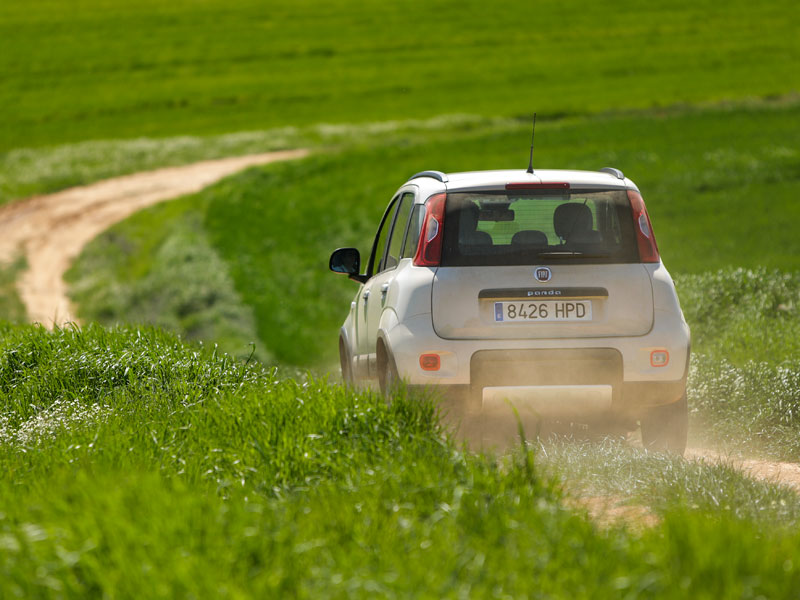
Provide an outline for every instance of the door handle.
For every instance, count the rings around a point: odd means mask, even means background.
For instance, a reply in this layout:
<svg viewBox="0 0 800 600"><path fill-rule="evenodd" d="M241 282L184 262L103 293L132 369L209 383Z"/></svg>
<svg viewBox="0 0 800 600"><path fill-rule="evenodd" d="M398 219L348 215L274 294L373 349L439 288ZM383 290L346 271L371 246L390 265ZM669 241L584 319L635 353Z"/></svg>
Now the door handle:
<svg viewBox="0 0 800 600"><path fill-rule="evenodd" d="M389 287L389 283L388 282L381 284L381 290L382 298L385 297L388 291Z"/></svg>
<svg viewBox="0 0 800 600"><path fill-rule="evenodd" d="M366 304L368 300L370 295L370 291L368 290L364 292L362 298L363 296L364 303Z"/></svg>

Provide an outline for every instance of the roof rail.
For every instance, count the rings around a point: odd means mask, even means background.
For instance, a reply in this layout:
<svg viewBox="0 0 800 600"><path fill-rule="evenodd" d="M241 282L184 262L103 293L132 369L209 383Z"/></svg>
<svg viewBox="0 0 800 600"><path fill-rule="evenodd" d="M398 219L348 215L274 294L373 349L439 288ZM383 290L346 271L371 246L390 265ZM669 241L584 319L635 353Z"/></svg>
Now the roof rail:
<svg viewBox="0 0 800 600"><path fill-rule="evenodd" d="M598 170L612 175L621 180L626 179L622 171L618 169L611 167L604 167Z"/></svg>
<svg viewBox="0 0 800 600"><path fill-rule="evenodd" d="M448 183L448 178L446 174L440 171L432 170L425 171L419 172L409 177L408 181L418 178L425 177L430 177L444 183Z"/></svg>

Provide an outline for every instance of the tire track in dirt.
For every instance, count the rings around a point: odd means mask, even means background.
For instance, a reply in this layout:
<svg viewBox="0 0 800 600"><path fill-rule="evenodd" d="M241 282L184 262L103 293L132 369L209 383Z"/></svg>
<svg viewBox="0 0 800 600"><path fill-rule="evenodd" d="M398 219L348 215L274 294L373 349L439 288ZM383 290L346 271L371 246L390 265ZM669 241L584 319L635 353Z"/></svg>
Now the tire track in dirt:
<svg viewBox="0 0 800 600"><path fill-rule="evenodd" d="M273 162L303 158L309 154L307 150L299 149L220 159L132 174L29 199L0 207L0 262L8 263L21 253L26 259L27 269L18 280L17 287L30 321L40 323L49 328L77 320L68 298L63 275L86 244L109 227L143 208L188 194L195 193L227 176L249 167Z"/></svg>
<svg viewBox="0 0 800 600"><path fill-rule="evenodd" d="M593 495L574 490L567 485L568 494L565 501L568 507L584 511L595 524L601 528L607 528L623 524L635 530L644 530L658 525L661 519L647 503L632 503L631 498L611 493ZM688 461L697 461L710 465L726 465L732 467L751 479L786 488L800 495L800 463L747 458L706 448L691 447L686 449L684 459Z"/></svg>
<svg viewBox="0 0 800 600"><path fill-rule="evenodd" d="M700 461L710 465L714 464L729 465L750 478L786 487L800 495L800 462L790 462L749 457L730 451L716 450L711 448L689 445L682 456L687 461ZM458 441L465 442L472 451L490 450L502 454L510 452L519 442L510 429L506 431L507 435L502 441L494 440L487 447L477 431L460 428L453 433ZM601 502L597 499L588 498L586 506L592 514L600 514L607 508L614 505L613 499ZM640 450L644 449L638 432L632 432L628 437L626 443L629 447ZM628 500L620 497L615 499L623 504ZM578 436L576 440L585 441L591 438L582 438ZM508 426L515 426L514 421L509 421ZM626 512L620 509L620 513Z"/></svg>
<svg viewBox="0 0 800 600"><path fill-rule="evenodd" d="M741 471L753 478L784 486L800 494L800 464L796 463L738 457L713 450L701 448L687 448L685 455L686 459L693 459L713 463L728 464Z"/></svg>

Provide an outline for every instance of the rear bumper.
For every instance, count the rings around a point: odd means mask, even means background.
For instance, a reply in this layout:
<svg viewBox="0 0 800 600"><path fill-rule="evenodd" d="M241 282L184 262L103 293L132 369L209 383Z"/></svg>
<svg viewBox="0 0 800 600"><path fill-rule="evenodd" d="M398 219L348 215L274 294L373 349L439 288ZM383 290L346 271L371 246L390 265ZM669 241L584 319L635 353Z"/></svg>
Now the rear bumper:
<svg viewBox="0 0 800 600"><path fill-rule="evenodd" d="M387 332L398 373L412 385L435 386L453 390L468 391L470 412L485 409L483 389L487 388L530 387L531 406L577 405L571 399L575 395L564 386L608 386L612 389L610 409L604 402L590 403L599 410L634 415L643 408L671 403L679 399L685 392L690 339L688 327L682 319L661 313L650 332L644 336L518 340L449 340L440 338L432 331L430 315L419 315ZM437 371L424 371L419 364L419 356L425 353L439 353L441 368ZM654 365L650 355L657 350L666 350L669 354L669 363L663 366ZM494 407L499 391L489 392L490 402ZM513 392L519 403L524 392L518 390ZM566 400L558 401L559 385Z"/></svg>

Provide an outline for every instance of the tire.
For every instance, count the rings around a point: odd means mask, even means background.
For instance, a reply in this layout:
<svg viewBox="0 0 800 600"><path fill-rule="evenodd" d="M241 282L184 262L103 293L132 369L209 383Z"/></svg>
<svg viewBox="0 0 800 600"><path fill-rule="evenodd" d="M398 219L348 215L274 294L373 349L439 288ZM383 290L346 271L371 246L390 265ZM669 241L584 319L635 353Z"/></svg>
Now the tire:
<svg viewBox="0 0 800 600"><path fill-rule="evenodd" d="M645 449L663 452L670 452L682 456L686 450L688 431L688 406L686 393L677 401L672 404L651 408L640 420L642 440Z"/></svg>
<svg viewBox="0 0 800 600"><path fill-rule="evenodd" d="M390 399L397 386L399 379L396 367L393 361L381 343L378 347L378 368L379 384L381 392L387 399Z"/></svg>
<svg viewBox="0 0 800 600"><path fill-rule="evenodd" d="M352 369L352 363L348 352L344 340L340 338L339 343L339 348L340 364L343 383L348 386L353 385L354 381Z"/></svg>

